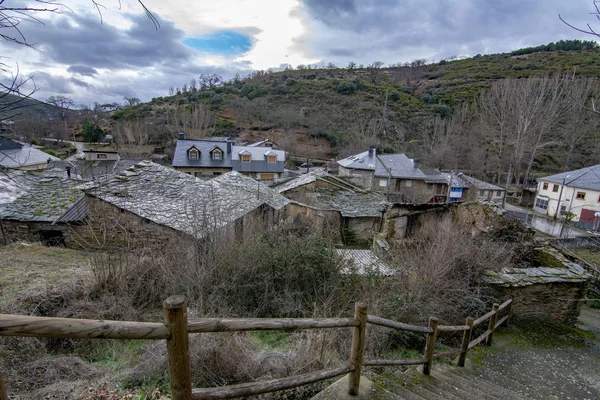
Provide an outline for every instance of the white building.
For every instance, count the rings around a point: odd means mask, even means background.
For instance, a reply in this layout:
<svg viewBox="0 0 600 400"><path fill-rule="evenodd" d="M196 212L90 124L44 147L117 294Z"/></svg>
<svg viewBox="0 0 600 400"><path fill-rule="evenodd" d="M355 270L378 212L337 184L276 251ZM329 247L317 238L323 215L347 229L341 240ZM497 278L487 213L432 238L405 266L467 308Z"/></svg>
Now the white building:
<svg viewBox="0 0 600 400"><path fill-rule="evenodd" d="M535 198L534 210L548 215L554 217L558 211L572 213L573 217L572 221L583 223L593 224L596 218L595 214L600 212L600 164L594 166L545 177L538 179L536 199Z"/></svg>

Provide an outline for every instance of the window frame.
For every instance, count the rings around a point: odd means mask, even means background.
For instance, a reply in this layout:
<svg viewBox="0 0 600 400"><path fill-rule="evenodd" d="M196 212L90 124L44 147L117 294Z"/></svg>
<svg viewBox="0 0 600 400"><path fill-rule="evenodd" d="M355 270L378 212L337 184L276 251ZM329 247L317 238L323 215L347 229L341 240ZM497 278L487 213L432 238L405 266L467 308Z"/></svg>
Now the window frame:
<svg viewBox="0 0 600 400"><path fill-rule="evenodd" d="M251 154L241 154L240 157L241 162L242 162L246 163L251 162Z"/></svg>
<svg viewBox="0 0 600 400"><path fill-rule="evenodd" d="M578 191L576 194L575 198L578 200L585 200L586 196L586 192Z"/></svg>
<svg viewBox="0 0 600 400"><path fill-rule="evenodd" d="M200 156L201 154L199 150L197 148L193 147L189 149L188 148L187 154L188 152L188 160L193 161L195 161L200 160ZM192 157L192 154L194 154L194 157Z"/></svg>
<svg viewBox="0 0 600 400"><path fill-rule="evenodd" d="M559 189L560 185L556 184L553 184L552 192L556 193L557 191L558 193Z"/></svg>

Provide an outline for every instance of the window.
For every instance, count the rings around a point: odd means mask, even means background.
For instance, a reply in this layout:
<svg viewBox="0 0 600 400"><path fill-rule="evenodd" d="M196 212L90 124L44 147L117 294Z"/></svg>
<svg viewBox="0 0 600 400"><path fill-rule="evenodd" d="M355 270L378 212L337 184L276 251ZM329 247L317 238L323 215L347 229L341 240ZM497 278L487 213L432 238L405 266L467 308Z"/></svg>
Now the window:
<svg viewBox="0 0 600 400"><path fill-rule="evenodd" d="M498 197L502 196L502 191L498 190L497 192L496 190L496 196Z"/></svg>
<svg viewBox="0 0 600 400"><path fill-rule="evenodd" d="M213 172L213 175L216 176L222 175L222 173L220 172Z"/></svg>
<svg viewBox="0 0 600 400"><path fill-rule="evenodd" d="M543 182L543 186L542 190L547 190L549 185L549 184L545 182L544 184Z"/></svg>
<svg viewBox="0 0 600 400"><path fill-rule="evenodd" d="M564 213L566 210L566 204L565 206L564 204L560 206L560 213Z"/></svg>
<svg viewBox="0 0 600 400"><path fill-rule="evenodd" d="M270 173L265 174L265 173L261 174L260 175L260 179L263 180L273 180L274 178L274 174Z"/></svg>
<svg viewBox="0 0 600 400"><path fill-rule="evenodd" d="M199 160L200 158L200 151L197 149L193 147L188 150L188 159L191 160Z"/></svg>
<svg viewBox="0 0 600 400"><path fill-rule="evenodd" d="M535 203L535 207L540 209L547 210L548 206L548 200L537 198Z"/></svg>
<svg viewBox="0 0 600 400"><path fill-rule="evenodd" d="M412 180L406 180L405 182L405 186L408 187L412 187L412 182L413 184Z"/></svg>
<svg viewBox="0 0 600 400"><path fill-rule="evenodd" d="M586 193L584 192L577 192L576 197L576 199L583 200L585 200Z"/></svg>
<svg viewBox="0 0 600 400"><path fill-rule="evenodd" d="M387 180L385 179L380 179L379 184L380 187L387 187ZM600 197L599 200L600 202Z"/></svg>
<svg viewBox="0 0 600 400"><path fill-rule="evenodd" d="M552 190L554 192L558 192L559 190L559 186L558 184L554 184Z"/></svg>
<svg viewBox="0 0 600 400"><path fill-rule="evenodd" d="M598 202L600 202L600 195L598 198Z"/></svg>
<svg viewBox="0 0 600 400"><path fill-rule="evenodd" d="M244 162L250 162L251 160L251 155L249 154L242 154L241 157L241 161Z"/></svg>
<svg viewBox="0 0 600 400"><path fill-rule="evenodd" d="M221 160L223 159L223 155L222 151L215 149L212 153L212 159L215 160Z"/></svg>
<svg viewBox="0 0 600 400"><path fill-rule="evenodd" d="M107 157L107 155L105 154L97 154L97 159L106 159Z"/></svg>
<svg viewBox="0 0 600 400"><path fill-rule="evenodd" d="M485 195L485 191L483 190L479 190L479 197L483 197Z"/></svg>
<svg viewBox="0 0 600 400"><path fill-rule="evenodd" d="M270 163L275 163L276 161L276 155L268 155L267 158L267 162Z"/></svg>

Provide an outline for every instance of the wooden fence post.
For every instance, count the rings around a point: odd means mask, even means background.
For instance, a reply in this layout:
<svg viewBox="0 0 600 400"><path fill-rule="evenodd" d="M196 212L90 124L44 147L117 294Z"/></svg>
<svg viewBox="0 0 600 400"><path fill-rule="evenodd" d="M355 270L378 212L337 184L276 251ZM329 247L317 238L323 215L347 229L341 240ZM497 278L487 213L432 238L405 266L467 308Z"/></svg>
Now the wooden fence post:
<svg viewBox="0 0 600 400"><path fill-rule="evenodd" d="M187 325L187 303L185 297L181 295L177 295L168 297L163 303L165 323L171 332L171 337L167 341L171 394L173 400L191 400L192 394Z"/></svg>
<svg viewBox="0 0 600 400"><path fill-rule="evenodd" d="M493 311L495 312L490 318L488 329L490 332L489 336L486 339L486 345L490 347L492 343L492 339L497 319L498 312L499 308L499 304L494 302L492 310Z"/></svg>
<svg viewBox="0 0 600 400"><path fill-rule="evenodd" d="M355 308L355 314L354 318L359 321L359 325L353 328L353 334L350 363L354 367L354 371L349 373L349 380L348 393L351 395L358 395L359 391L361 371L362 367L366 331L366 327L368 315L367 305L364 303L356 303Z"/></svg>
<svg viewBox="0 0 600 400"><path fill-rule="evenodd" d="M434 351L436 340L438 324L438 319L434 317L430 317L428 326L434 331L427 334L426 340L425 357L427 361L423 366L423 374L430 375L434 357Z"/></svg>
<svg viewBox="0 0 600 400"><path fill-rule="evenodd" d="M464 331L463 336L461 350L458 361L458 366L463 368L465 363L469 345L472 336L474 319L471 317L467 317L465 325L469 326L469 330Z"/></svg>
<svg viewBox="0 0 600 400"><path fill-rule="evenodd" d="M0 400L9 400L8 394L7 393L6 387L3 380L1 376L0 377Z"/></svg>

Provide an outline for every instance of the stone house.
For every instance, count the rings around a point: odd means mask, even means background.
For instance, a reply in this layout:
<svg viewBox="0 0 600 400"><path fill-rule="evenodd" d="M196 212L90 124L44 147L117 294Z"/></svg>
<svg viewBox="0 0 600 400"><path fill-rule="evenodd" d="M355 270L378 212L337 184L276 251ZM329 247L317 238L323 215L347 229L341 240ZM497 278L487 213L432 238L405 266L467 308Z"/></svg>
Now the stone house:
<svg viewBox="0 0 600 400"><path fill-rule="evenodd" d="M83 191L77 186L81 183L68 179L64 173L56 174L49 173L43 174L35 174L17 171L6 171L0 181L0 190L2 194L0 198L0 214L3 230L3 235L1 239L5 242L13 242L20 241L35 242L39 241L49 244L68 245L69 235L69 226L83 223L87 213L87 208Z"/></svg>
<svg viewBox="0 0 600 400"><path fill-rule="evenodd" d="M470 185L469 192L469 200L475 200L488 201L504 205L506 194L506 189L478 179L465 175L461 175L461 179Z"/></svg>
<svg viewBox="0 0 600 400"><path fill-rule="evenodd" d="M420 166L418 160L409 158L403 154L393 154L377 155L374 147L365 152L351 156L337 162L339 166L339 176L351 183L365 189L385 193L389 201L400 203L442 203L446 200L448 184L446 179L437 169Z"/></svg>
<svg viewBox="0 0 600 400"><path fill-rule="evenodd" d="M95 185L86 190L89 211L86 223L74 229L72 242L82 248L106 249L113 250L164 246L179 241L190 244L199 241L214 240L229 240L242 241L251 236L256 230L267 229L278 221L289 201L263 184L234 171L227 173L209 181L204 181L166 167L146 161L132 166L108 182Z"/></svg>
<svg viewBox="0 0 600 400"><path fill-rule="evenodd" d="M275 186L274 189L294 202L293 208L291 204L286 209L286 213L296 219L303 217L303 222L321 227L326 226L331 230L340 232L342 241L347 244L371 243L373 236L379 229L382 217L382 212L387 204L385 196L381 193L362 190L336 177L317 169L294 179ZM327 224L321 221L327 215Z"/></svg>

